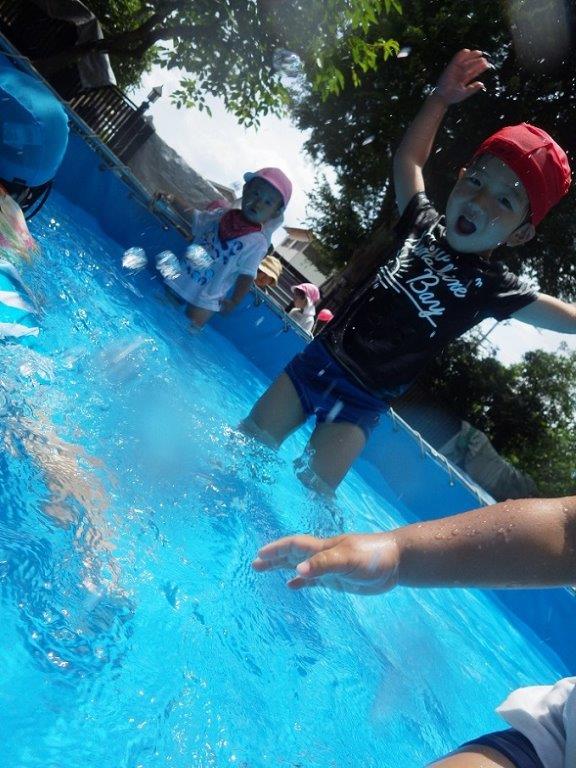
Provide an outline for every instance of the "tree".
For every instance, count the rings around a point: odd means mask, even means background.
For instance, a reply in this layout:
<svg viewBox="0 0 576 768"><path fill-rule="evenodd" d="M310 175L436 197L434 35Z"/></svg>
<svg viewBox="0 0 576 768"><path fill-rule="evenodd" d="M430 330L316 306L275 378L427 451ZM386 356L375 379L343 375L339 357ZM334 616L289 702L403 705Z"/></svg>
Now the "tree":
<svg viewBox="0 0 576 768"><path fill-rule="evenodd" d="M105 39L81 43L40 63L43 72L50 72L71 64L89 53L107 52L118 60L140 62L144 56L151 56L163 67L184 69L187 73L174 97L178 106L193 106L206 109L206 95L219 96L241 124L250 125L269 112L280 114L290 101L284 77L301 72L314 92L326 95L340 92L348 80L359 83L362 76L399 49L395 41L368 34L382 16L401 13L400 0L314 0L304 3L298 0L127 0L86 0L103 22Z"/></svg>
<svg viewBox="0 0 576 768"><path fill-rule="evenodd" d="M336 250L338 260L346 259L350 290L382 258L396 215L393 191L390 184L391 164L395 147L432 84L455 51L465 45L490 52L495 69L485 77L488 91L450 110L426 170L429 194L441 209L455 180L457 169L466 163L478 142L503 124L532 121L550 132L573 158L576 154L576 58L560 48L551 70L538 59L527 70L525 50L520 66L513 43L509 14L521 7L549 12L548 25L560 29L557 4L492 0L474 4L453 0L404 0L402 17L393 14L379 19L369 35L397 39L403 48L402 55L367 73L359 87L348 81L337 98L330 96L324 100L311 90L304 91L293 113L300 128L311 132L306 148L315 160L332 167L337 181L331 195L316 194L316 211L309 223L322 239L331 230L330 221L340 221L343 211L354 211L354 224L349 231L340 225L327 243ZM515 252L506 251L511 267L537 278L543 291L569 298L576 298L576 279L574 193L570 194L540 226L537 239ZM359 249L356 222L361 222L363 242Z"/></svg>
<svg viewBox="0 0 576 768"><path fill-rule="evenodd" d="M510 366L503 365L493 355L483 356L475 340L459 340L434 362L420 383L421 387L456 414L487 434L497 451L519 469L533 477L543 497L576 494L576 352L557 354L540 351L526 353L521 362Z"/></svg>
<svg viewBox="0 0 576 768"><path fill-rule="evenodd" d="M99 20L106 36L115 38L127 32L133 28L141 6L140 0L82 0ZM111 63L119 87L124 90L129 90L139 84L144 73L150 71L156 59L157 53L153 45L138 57L129 57L115 54L111 54Z"/></svg>

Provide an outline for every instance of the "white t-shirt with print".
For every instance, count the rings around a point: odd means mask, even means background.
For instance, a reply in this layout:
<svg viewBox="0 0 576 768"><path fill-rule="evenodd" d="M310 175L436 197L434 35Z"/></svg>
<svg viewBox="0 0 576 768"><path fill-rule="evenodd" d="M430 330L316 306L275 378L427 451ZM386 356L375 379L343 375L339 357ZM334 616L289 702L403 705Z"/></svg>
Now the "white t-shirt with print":
<svg viewBox="0 0 576 768"><path fill-rule="evenodd" d="M527 737L534 747L545 768L576 768L576 677L567 677L553 685L524 687L515 691L497 708L497 712L505 719L507 723Z"/></svg>
<svg viewBox="0 0 576 768"><path fill-rule="evenodd" d="M262 231L254 232L223 242L219 238L218 231L220 220L226 211L219 210L212 212L194 211L193 220L194 243L200 245L206 250L212 261L210 265L200 269L187 262L185 258L180 258L181 273L178 277L165 279L166 284L179 296L187 302L198 307L216 312L220 310L220 300L226 296L240 275L255 276L260 262L265 255L270 243L270 237L275 228L281 224L281 219L276 219L263 227Z"/></svg>
<svg viewBox="0 0 576 768"><path fill-rule="evenodd" d="M295 307L288 312L289 316L306 331L311 334L314 326L315 318L315 311L314 306L308 303L306 307L302 310Z"/></svg>

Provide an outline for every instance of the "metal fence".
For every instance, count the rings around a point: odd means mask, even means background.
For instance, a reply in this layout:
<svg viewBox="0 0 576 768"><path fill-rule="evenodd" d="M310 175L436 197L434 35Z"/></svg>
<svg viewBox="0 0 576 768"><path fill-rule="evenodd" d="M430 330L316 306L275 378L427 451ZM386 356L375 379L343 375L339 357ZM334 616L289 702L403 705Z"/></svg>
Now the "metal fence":
<svg viewBox="0 0 576 768"><path fill-rule="evenodd" d="M76 95L69 99L69 105L93 130L123 162L127 162L141 145L154 133L154 128L145 120L142 107L138 107L124 94L115 86L108 86L103 88L95 89Z"/></svg>

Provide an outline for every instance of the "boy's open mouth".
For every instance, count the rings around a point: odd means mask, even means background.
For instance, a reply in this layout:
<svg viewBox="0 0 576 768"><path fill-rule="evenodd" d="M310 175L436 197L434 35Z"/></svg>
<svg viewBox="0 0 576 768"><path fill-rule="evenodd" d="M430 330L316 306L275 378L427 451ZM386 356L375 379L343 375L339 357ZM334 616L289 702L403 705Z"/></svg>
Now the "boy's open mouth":
<svg viewBox="0 0 576 768"><path fill-rule="evenodd" d="M456 229L459 235L469 235L473 234L476 230L476 225L470 220L466 216L460 215L456 222Z"/></svg>

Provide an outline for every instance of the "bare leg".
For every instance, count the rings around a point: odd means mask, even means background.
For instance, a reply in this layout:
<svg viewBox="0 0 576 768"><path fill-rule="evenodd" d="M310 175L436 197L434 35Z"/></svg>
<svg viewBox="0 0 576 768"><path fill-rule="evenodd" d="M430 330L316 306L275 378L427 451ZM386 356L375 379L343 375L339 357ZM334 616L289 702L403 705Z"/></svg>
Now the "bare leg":
<svg viewBox="0 0 576 768"><path fill-rule="evenodd" d="M516 765L498 751L489 747L481 745L477 745L473 747L467 747L465 751L459 752L431 764L428 768L517 768Z"/></svg>
<svg viewBox="0 0 576 768"><path fill-rule="evenodd" d="M245 433L256 438L268 446L276 448L280 446L284 439L307 420L297 393L290 379L286 373L282 373L265 392L254 406L249 416L242 421L239 428Z"/></svg>
<svg viewBox="0 0 576 768"><path fill-rule="evenodd" d="M335 490L344 477L355 460L364 448L366 441L365 433L361 428L348 422L325 422L317 425L312 435L305 454L297 469L297 473L303 483L315 489L323 492Z"/></svg>
<svg viewBox="0 0 576 768"><path fill-rule="evenodd" d="M191 320L193 327L200 329L210 320L214 313L215 312L191 305L189 305L186 310L186 315Z"/></svg>
<svg viewBox="0 0 576 768"><path fill-rule="evenodd" d="M7 428L4 438L6 447L16 456L16 441L19 441L41 470L51 495L51 501L45 505L44 510L47 514L65 525L75 521L75 516L68 504L69 499L74 498L83 508L89 521L99 533L101 546L106 549L112 548L106 537L110 532L106 524L104 515L109 503L108 494L96 475L86 472L82 466L84 462L94 467L102 468L104 464L86 453L82 447L62 440L57 434L53 425L42 414L35 419L10 417L6 423Z"/></svg>

